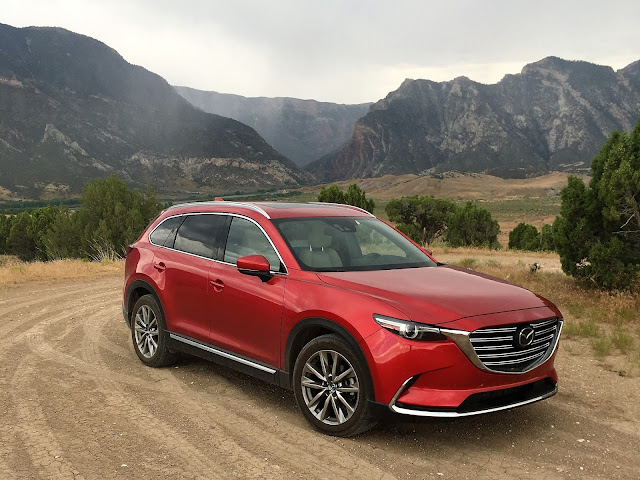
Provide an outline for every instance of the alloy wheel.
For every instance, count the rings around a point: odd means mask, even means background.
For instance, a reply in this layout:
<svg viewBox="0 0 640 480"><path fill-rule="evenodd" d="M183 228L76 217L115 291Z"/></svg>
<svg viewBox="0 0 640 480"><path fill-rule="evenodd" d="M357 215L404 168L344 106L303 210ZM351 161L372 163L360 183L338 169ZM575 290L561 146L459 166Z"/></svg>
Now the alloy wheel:
<svg viewBox="0 0 640 480"><path fill-rule="evenodd" d="M341 354L333 350L319 350L308 359L303 368L301 382L302 396L309 411L319 420L328 425L340 425L348 421L356 411L360 394L360 388L358 378L355 370L349 361Z"/></svg>
<svg viewBox="0 0 640 480"><path fill-rule="evenodd" d="M159 335L157 317L151 308L147 305L142 305L138 310L135 316L134 327L136 345L140 353L146 358L152 358L158 349Z"/></svg>

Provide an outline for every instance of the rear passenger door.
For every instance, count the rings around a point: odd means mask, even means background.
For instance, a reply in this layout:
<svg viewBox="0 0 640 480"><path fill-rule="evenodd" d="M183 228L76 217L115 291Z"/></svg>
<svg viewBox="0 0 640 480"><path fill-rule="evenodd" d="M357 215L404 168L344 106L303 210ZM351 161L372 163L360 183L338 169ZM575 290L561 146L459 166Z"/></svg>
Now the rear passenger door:
<svg viewBox="0 0 640 480"><path fill-rule="evenodd" d="M244 217L232 216L222 259L224 263L214 263L209 272L209 280L212 287L211 296L211 307L216 313L211 319L211 340L214 344L273 366L279 366L280 348L280 334L286 274L280 258L264 232L254 221ZM237 270L236 262L239 257L257 254L263 255L269 260L274 276L264 283L260 278L243 274Z"/></svg>
<svg viewBox="0 0 640 480"><path fill-rule="evenodd" d="M221 214L198 214L186 215L173 238L168 239L168 248L157 249L153 264L164 271L163 304L168 330L206 342L209 341L210 322L213 314L208 301L209 287L208 276L213 260L220 255L221 235L228 218Z"/></svg>

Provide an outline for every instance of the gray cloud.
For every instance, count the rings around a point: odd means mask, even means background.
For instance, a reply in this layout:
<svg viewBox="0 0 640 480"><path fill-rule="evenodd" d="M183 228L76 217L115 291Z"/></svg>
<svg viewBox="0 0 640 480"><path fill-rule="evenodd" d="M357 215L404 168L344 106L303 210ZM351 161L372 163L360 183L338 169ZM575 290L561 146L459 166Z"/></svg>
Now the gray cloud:
<svg viewBox="0 0 640 480"><path fill-rule="evenodd" d="M16 26L39 25L59 26L97 38L115 48L130 62L139 64L163 76L171 83L250 96L291 96L349 103L377 100L396 88L405 77L445 80L461 75L487 83L498 81L505 73L517 73L525 64L550 55L591 61L619 68L640 58L640 37L637 33L640 5L638 1L483 1L459 0L446 2L408 1L346 1L328 0L316 2L301 0L271 1L137 0L100 2L76 0L24 0L3 6L2 22Z"/></svg>

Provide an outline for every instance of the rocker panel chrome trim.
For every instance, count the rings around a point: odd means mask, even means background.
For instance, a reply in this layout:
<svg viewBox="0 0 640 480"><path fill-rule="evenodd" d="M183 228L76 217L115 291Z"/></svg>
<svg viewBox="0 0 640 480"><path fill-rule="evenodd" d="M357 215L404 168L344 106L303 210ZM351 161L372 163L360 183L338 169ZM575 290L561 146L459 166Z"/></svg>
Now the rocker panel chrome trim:
<svg viewBox="0 0 640 480"><path fill-rule="evenodd" d="M224 358L229 359L256 369L272 374L276 374L276 369L241 357L226 351L192 339L188 337L175 333L169 332L170 338L219 356Z"/></svg>

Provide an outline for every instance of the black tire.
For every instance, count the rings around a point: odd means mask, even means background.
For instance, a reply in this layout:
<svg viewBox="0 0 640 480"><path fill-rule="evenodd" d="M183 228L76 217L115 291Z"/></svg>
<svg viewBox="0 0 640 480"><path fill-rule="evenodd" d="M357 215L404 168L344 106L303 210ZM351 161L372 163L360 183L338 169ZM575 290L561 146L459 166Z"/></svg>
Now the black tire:
<svg viewBox="0 0 640 480"><path fill-rule="evenodd" d="M307 421L320 432L334 436L346 437L365 432L374 426L377 421L372 414L370 404L373 395L369 373L365 362L342 337L334 334L328 334L313 339L302 348L295 362L292 382L296 401ZM354 372L349 372L350 367Z"/></svg>
<svg viewBox="0 0 640 480"><path fill-rule="evenodd" d="M152 367L163 367L175 363L177 357L175 353L169 351L166 339L166 326L163 314L158 302L153 295L148 294L139 298L133 308L131 318L131 336L135 352L141 361L146 365Z"/></svg>

